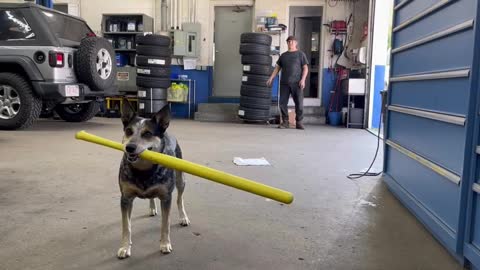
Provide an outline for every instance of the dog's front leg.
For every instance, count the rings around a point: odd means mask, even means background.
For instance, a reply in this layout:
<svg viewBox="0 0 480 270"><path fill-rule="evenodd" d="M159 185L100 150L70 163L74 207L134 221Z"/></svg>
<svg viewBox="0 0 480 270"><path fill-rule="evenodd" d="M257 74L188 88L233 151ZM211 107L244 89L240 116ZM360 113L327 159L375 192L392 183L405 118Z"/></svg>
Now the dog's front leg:
<svg viewBox="0 0 480 270"><path fill-rule="evenodd" d="M171 252L172 248L170 240L170 217L171 201L171 197L168 198L161 201L162 222L161 231L160 249L162 253L167 254Z"/></svg>
<svg viewBox="0 0 480 270"><path fill-rule="evenodd" d="M118 249L117 258L122 259L127 258L131 256L131 244L132 246L131 237L131 214L133 206L133 202L134 198L122 195L121 200L122 225L122 244L119 250Z"/></svg>

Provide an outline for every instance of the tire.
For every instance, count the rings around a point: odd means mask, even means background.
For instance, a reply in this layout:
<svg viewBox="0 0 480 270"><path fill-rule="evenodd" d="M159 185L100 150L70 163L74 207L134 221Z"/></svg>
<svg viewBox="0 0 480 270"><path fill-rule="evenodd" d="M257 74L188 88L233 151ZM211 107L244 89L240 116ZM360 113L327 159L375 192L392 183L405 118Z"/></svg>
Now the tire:
<svg viewBox="0 0 480 270"><path fill-rule="evenodd" d="M87 121L91 119L99 112L100 108L99 102L93 101L88 103L66 104L60 104L55 107L55 111L59 116L63 120L69 122L83 122Z"/></svg>
<svg viewBox="0 0 480 270"><path fill-rule="evenodd" d="M168 90L165 88L139 88L137 94L138 99L147 100L152 100L150 99L157 100L167 100L168 94Z"/></svg>
<svg viewBox="0 0 480 270"><path fill-rule="evenodd" d="M264 121L269 120L270 116L270 109L266 110L253 109L240 106L238 114L240 118L247 120L262 121Z"/></svg>
<svg viewBox="0 0 480 270"><path fill-rule="evenodd" d="M240 99L240 106L242 107L254 109L265 110L270 110L271 102L272 104L271 98L259 98L253 97L241 96Z"/></svg>
<svg viewBox="0 0 480 270"><path fill-rule="evenodd" d="M243 68L243 72L246 74L267 75L271 75L273 71L273 67L272 67L269 65L261 65L251 64L249 65L244 65Z"/></svg>
<svg viewBox="0 0 480 270"><path fill-rule="evenodd" d="M172 55L172 50L168 47L157 46L143 45L139 45L136 47L136 51L138 55L150 56L169 57Z"/></svg>
<svg viewBox="0 0 480 270"><path fill-rule="evenodd" d="M270 88L254 86L250 85L242 85L241 88L241 93L240 91L241 96L251 97L262 98L267 98L271 99L272 94L272 90Z"/></svg>
<svg viewBox="0 0 480 270"><path fill-rule="evenodd" d="M241 63L244 65L255 64L262 65L266 65L271 66L272 64L272 58L271 56L263 55L242 55L241 59Z"/></svg>
<svg viewBox="0 0 480 270"><path fill-rule="evenodd" d="M145 117L150 117L151 115L156 113L161 110L164 106L168 106L168 102L165 100L147 100L139 99L138 102L139 105L138 110L140 116Z"/></svg>
<svg viewBox="0 0 480 270"><path fill-rule="evenodd" d="M13 73L0 73L0 98L3 104L0 108L0 130L14 130L27 128L31 126L34 121L38 119L42 109L42 100L40 99L34 94L31 86L24 77ZM4 110L5 102L3 98L8 98L10 104L8 112L5 108ZM12 114L10 109L13 109L15 115ZM16 100L20 103L17 105ZM14 100L13 104L10 103Z"/></svg>
<svg viewBox="0 0 480 270"><path fill-rule="evenodd" d="M114 85L116 72L115 53L113 47L106 39L97 37L90 37L82 39L79 50L75 54L74 64L77 77L79 81L88 85L92 91L103 91L108 89ZM101 62L106 66L102 66L102 72L100 75L97 69L97 62ZM98 57L102 55L103 59Z"/></svg>
<svg viewBox="0 0 480 270"><path fill-rule="evenodd" d="M267 87L267 81L269 80L269 76L260 75L244 74L242 77L242 84L245 85L251 85L263 87Z"/></svg>
<svg viewBox="0 0 480 270"><path fill-rule="evenodd" d="M171 82L170 78L159 78L153 77L137 76L136 81L137 86L147 88L168 88L171 86Z"/></svg>
<svg viewBox="0 0 480 270"><path fill-rule="evenodd" d="M171 57L159 57L149 56L137 55L136 58L136 64L137 66L150 67L169 67L171 64Z"/></svg>
<svg viewBox="0 0 480 270"><path fill-rule="evenodd" d="M141 76L152 77L170 78L171 73L171 69L170 68L162 67L142 67L138 66L136 70L137 70L137 74Z"/></svg>
<svg viewBox="0 0 480 270"><path fill-rule="evenodd" d="M241 44L240 45L240 51L239 49L240 54L245 55L269 55L271 54L271 50L270 46L268 46L260 44L247 43L243 43Z"/></svg>
<svg viewBox="0 0 480 270"><path fill-rule="evenodd" d="M148 35L144 36L139 34L136 38L136 43L139 45L148 45L157 46L170 47L171 45L171 41L170 37L161 35Z"/></svg>
<svg viewBox="0 0 480 270"><path fill-rule="evenodd" d="M270 46L272 42L272 38L271 36L267 34L257 33L243 33L241 36L241 43L250 43L261 44L265 45Z"/></svg>

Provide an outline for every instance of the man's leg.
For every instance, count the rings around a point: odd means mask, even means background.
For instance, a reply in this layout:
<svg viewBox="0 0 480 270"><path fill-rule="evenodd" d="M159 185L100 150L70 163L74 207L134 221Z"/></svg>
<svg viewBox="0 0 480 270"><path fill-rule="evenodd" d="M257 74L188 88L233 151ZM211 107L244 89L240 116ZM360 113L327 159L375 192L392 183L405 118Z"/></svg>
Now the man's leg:
<svg viewBox="0 0 480 270"><path fill-rule="evenodd" d="M303 119L303 106L304 94L302 89L300 88L298 84L294 84L296 85L291 85L291 93L295 104L296 118L296 127L300 129L304 129L302 121Z"/></svg>
<svg viewBox="0 0 480 270"><path fill-rule="evenodd" d="M290 93L290 88L289 86L285 84L281 84L280 87L280 102L279 100L280 106L280 110L282 121L284 126L288 126L288 104Z"/></svg>

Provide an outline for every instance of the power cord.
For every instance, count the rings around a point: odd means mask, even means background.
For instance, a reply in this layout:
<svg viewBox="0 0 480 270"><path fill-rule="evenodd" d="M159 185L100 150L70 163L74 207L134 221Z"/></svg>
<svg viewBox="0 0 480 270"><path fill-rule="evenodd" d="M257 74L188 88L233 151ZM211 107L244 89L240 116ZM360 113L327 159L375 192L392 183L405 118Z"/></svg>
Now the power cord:
<svg viewBox="0 0 480 270"><path fill-rule="evenodd" d="M359 173L349 174L347 177L348 179L353 180L359 179L363 177L373 177L381 175L384 171L381 171L377 173L370 173L370 171L374 164L377 158L380 146L380 142L381 140L380 135L382 124L382 117L383 113L380 113L380 119L378 131L377 136L377 146L375 154L373 160L370 165L368 169L362 174L363 173Z"/></svg>

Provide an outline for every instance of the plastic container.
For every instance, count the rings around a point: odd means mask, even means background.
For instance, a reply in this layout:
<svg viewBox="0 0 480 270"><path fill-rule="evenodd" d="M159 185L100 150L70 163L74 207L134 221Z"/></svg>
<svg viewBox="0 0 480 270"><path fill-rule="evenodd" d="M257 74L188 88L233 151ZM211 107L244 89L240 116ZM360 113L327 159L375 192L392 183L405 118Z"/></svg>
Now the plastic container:
<svg viewBox="0 0 480 270"><path fill-rule="evenodd" d="M117 67L122 67L127 65L128 63L128 57L124 54L117 53L116 56L116 63Z"/></svg>
<svg viewBox="0 0 480 270"><path fill-rule="evenodd" d="M337 126L341 125L342 121L342 112L329 112L328 114L329 124L333 126Z"/></svg>

